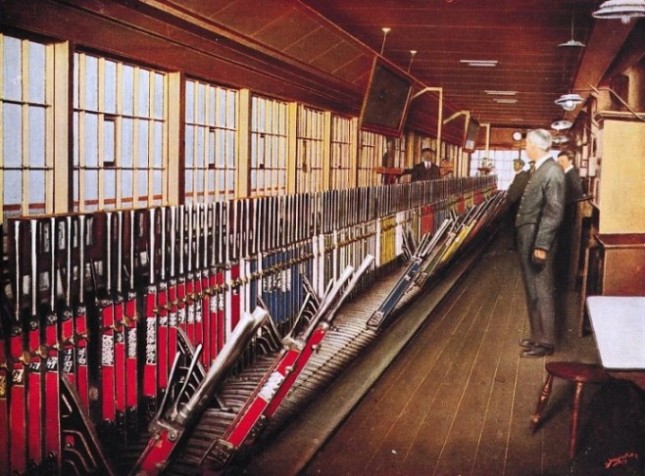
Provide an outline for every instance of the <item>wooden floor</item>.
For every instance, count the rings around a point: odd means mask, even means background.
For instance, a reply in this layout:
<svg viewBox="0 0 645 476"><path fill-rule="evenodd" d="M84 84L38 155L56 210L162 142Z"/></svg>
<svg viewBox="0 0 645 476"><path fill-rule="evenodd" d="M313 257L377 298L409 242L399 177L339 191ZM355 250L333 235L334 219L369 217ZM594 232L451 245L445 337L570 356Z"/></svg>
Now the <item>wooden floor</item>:
<svg viewBox="0 0 645 476"><path fill-rule="evenodd" d="M593 336L579 338L577 333L576 296L571 293L567 296L567 311L559 330L560 342L553 357L532 359L521 358L518 342L526 334L527 320L522 282L516 253L509 249L510 237L501 235L468 275L435 312L303 472L307 475L557 475L567 474L568 464L567 456L569 409L572 387L557 380L546 413L547 421L534 435L529 428L529 418L534 409L545 376L544 367L546 359L598 362ZM582 427L585 423L584 404L594 392L590 389L583 398Z"/></svg>

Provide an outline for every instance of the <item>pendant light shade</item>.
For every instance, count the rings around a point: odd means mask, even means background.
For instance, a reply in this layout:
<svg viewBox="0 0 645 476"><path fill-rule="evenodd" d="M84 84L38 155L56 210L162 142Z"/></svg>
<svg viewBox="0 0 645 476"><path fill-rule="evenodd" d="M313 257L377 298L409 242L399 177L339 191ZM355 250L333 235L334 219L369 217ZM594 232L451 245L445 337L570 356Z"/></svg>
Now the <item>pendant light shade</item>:
<svg viewBox="0 0 645 476"><path fill-rule="evenodd" d="M583 100L581 96L577 94L564 94L554 102L567 111L572 111L579 104L583 102Z"/></svg>
<svg viewBox="0 0 645 476"><path fill-rule="evenodd" d="M585 47L586 45L580 41L574 39L574 20L572 15L571 24L571 39L566 42L558 44L559 47L580 48Z"/></svg>
<svg viewBox="0 0 645 476"><path fill-rule="evenodd" d="M600 19L620 19L625 24L629 23L632 18L645 17L645 0L608 0L601 4L598 10L592 13L593 17Z"/></svg>
<svg viewBox="0 0 645 476"><path fill-rule="evenodd" d="M570 121L566 120L558 120L560 121L556 121L551 124L551 128L557 131L567 130L568 129L572 127L572 123Z"/></svg>

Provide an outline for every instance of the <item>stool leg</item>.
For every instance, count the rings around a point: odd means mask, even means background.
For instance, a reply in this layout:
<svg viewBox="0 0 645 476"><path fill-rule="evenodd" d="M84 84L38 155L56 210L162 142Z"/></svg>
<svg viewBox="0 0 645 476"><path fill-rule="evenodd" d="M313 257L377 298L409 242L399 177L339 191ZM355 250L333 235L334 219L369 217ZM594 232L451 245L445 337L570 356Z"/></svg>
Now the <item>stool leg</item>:
<svg viewBox="0 0 645 476"><path fill-rule="evenodd" d="M533 431L535 431L542 417L542 412L551 392L552 388L553 380L553 375L549 374L548 373L547 378L541 391L537 406L535 411L531 418L531 424L533 428Z"/></svg>
<svg viewBox="0 0 645 476"><path fill-rule="evenodd" d="M576 382L573 403L570 426L570 433L569 456L570 460L574 457L576 449L577 438L577 434L579 419L580 403L581 405L582 394L584 386L584 382Z"/></svg>

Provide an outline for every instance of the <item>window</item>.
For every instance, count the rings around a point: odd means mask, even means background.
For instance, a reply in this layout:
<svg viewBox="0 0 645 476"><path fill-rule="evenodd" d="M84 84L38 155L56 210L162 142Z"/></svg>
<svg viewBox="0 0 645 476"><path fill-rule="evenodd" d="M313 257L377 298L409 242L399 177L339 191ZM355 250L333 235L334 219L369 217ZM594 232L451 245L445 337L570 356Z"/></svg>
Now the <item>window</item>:
<svg viewBox="0 0 645 476"><path fill-rule="evenodd" d="M297 148L298 154L296 176L296 189L298 193L313 192L321 191L323 184L323 151L324 129L324 112L316 110L300 105L298 109Z"/></svg>
<svg viewBox="0 0 645 476"><path fill-rule="evenodd" d="M186 82L185 173L185 187L186 201L209 201L234 198L235 186L237 112L237 92L197 81L190 80Z"/></svg>
<svg viewBox="0 0 645 476"><path fill-rule="evenodd" d="M166 78L164 73L83 53L74 53L74 90L73 94L74 122L73 198L75 210L86 211L115 208L144 207L161 204L163 199L164 171L167 158L166 145Z"/></svg>
<svg viewBox="0 0 645 476"><path fill-rule="evenodd" d="M514 178L513 160L519 157L523 159L527 164L528 160L524 150L490 150L487 156L485 150L477 150L471 155L470 168L470 176L481 175L479 168L486 166L491 169L490 174L497 174L497 185L500 190L506 190Z"/></svg>
<svg viewBox="0 0 645 476"><path fill-rule="evenodd" d="M253 96L251 102L251 113L250 190L252 196L259 196L278 195L286 193L287 156L287 103L260 97Z"/></svg>
<svg viewBox="0 0 645 476"><path fill-rule="evenodd" d="M374 169L377 167L388 167L405 168L405 155L407 142L405 137L396 139L388 138L378 134L366 131L361 131L360 136L361 142L359 152L358 175L358 187L376 185L382 183L388 183L385 179L386 176L377 174Z"/></svg>
<svg viewBox="0 0 645 476"><path fill-rule="evenodd" d="M2 134L0 141L0 203L4 217L48 213L53 210L53 196L54 190L53 169L52 78L46 73L53 68L53 55L52 46L0 34L0 130Z"/></svg>
<svg viewBox="0 0 645 476"><path fill-rule="evenodd" d="M359 164L358 162L358 187L370 186L378 184L380 180L379 176L374 172L375 167L381 166L381 161L385 150L383 137L375 133L361 130L360 135Z"/></svg>
<svg viewBox="0 0 645 476"><path fill-rule="evenodd" d="M331 138L331 189L341 189L348 188L354 185L354 181L351 176L351 152L354 145L352 141L355 135L355 122L348 118L332 115Z"/></svg>

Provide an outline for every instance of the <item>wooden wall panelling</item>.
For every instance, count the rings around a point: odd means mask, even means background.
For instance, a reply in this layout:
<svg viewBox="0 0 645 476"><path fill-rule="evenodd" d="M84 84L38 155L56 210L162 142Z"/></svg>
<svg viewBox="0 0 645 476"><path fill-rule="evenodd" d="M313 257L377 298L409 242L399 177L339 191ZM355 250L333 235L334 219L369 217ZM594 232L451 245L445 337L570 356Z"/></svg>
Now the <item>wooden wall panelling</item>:
<svg viewBox="0 0 645 476"><path fill-rule="evenodd" d="M600 172L598 202L600 209L599 232L604 234L625 233L645 233L645 200L643 200L643 190L645 190L645 162L643 158L645 151L645 123L631 119L610 119L606 116L602 122L602 149L600 153L602 158ZM627 113L618 113L625 117Z"/></svg>

